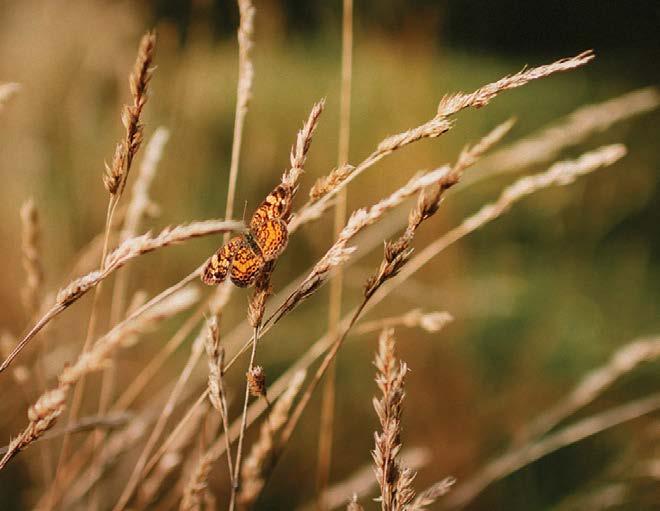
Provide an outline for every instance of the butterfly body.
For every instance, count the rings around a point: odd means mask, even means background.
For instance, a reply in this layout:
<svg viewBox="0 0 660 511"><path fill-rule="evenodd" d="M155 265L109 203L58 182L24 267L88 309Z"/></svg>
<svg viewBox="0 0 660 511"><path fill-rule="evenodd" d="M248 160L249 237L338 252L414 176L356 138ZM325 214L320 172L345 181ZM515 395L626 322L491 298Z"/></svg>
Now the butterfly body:
<svg viewBox="0 0 660 511"><path fill-rule="evenodd" d="M256 210L251 218L248 230L244 233L231 239L214 254L205 267L202 274L202 281L208 285L219 284L229 276L232 282L239 287L246 287L252 285L267 263L275 260L285 250L288 240L287 222L290 216L293 191L284 185L278 185L265 199Z"/></svg>

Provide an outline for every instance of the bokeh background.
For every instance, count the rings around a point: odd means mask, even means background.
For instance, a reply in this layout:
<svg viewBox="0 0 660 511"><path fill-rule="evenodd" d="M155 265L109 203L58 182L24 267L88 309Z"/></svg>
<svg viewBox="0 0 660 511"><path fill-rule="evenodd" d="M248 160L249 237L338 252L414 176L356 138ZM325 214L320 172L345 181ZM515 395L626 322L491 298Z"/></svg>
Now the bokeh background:
<svg viewBox="0 0 660 511"><path fill-rule="evenodd" d="M407 328L398 330L399 353L410 365L404 421L403 445L428 447L432 461L419 471L418 488L450 474L462 480L507 446L528 421L562 397L587 371L605 362L616 348L639 336L660 332L660 223L658 111L619 124L561 155L570 157L605 143L624 142L630 150L627 158L566 188L545 191L516 206L510 213L447 250L368 315L370 320L416 309L449 311L456 320L438 335ZM128 95L126 78L141 34L154 25L158 31L157 66L145 115L146 138L161 124L172 132L151 194L161 207L150 228L223 215L235 102L237 9L232 1L0 1L0 82L20 82L22 91L0 112L0 265L0 327L18 336L28 324L18 298L22 281L19 206L32 196L41 212L47 293L64 284L75 271L71 263L103 227L107 197L100 176L122 132L118 111ZM518 121L507 141L522 137L588 103L594 103L658 82L660 8L655 1L599 2L375 0L356 3L350 162L359 162L384 137L430 119L443 93L469 91L528 65L538 65L594 47L598 58L586 67L506 92L485 109L460 113L455 129L439 139L421 142L384 160L349 187L349 211L374 202L407 180L414 171L453 161L462 147L513 115ZM235 214L252 210L287 167L290 144L314 101L326 96L328 105L313 143L303 182L303 192L336 164L341 40L341 2L256 0L255 87L246 123ZM614 481L624 480L636 488L616 509L650 509L659 504L658 478L635 476L639 463L659 458L658 414L636 420L557 452L488 488L469 509L569 509L579 496L587 496ZM337 419L331 480L338 482L369 461L376 420L371 404L376 334L352 338L339 357ZM259 504L262 509L290 509L307 501L313 494L319 403L313 402ZM270 334L258 357L273 378L326 329L327 291L322 291ZM133 263L133 288L155 293L185 275L218 246L219 238L194 241L144 257ZM498 194L515 176L507 175L455 190L416 241L421 248ZM299 232L279 264L273 283L280 288L327 249L333 226L328 218ZM635 370L579 415L586 415L660 389L657 362ZM23 509L30 503L35 456L27 452L0 475L0 508ZM57 320L48 342L79 347L84 337L90 302L88 297ZM129 379L178 325L174 319L164 329L122 355L122 375ZM12 385L3 375L0 432L6 440L26 419ZM361 283L381 258L379 247L348 271L345 311L359 298ZM245 292L237 292L221 328L228 329L245 315ZM224 464L211 477L217 496L226 496ZM168 367L168 376L176 374L187 355L188 345Z"/></svg>

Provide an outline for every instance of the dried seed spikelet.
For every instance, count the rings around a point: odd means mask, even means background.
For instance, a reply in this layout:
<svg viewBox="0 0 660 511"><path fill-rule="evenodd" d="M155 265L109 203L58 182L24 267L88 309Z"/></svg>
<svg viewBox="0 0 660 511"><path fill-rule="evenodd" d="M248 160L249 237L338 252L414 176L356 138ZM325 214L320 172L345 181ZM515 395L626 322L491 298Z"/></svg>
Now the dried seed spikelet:
<svg viewBox="0 0 660 511"><path fill-rule="evenodd" d="M472 165L489 149L500 140L513 127L513 120L508 120L497 127L478 142L474 147L463 150L456 163L451 169L447 169L436 181L421 191L416 205L409 214L408 225L401 237L393 242L389 241L385 243L384 252L384 258L377 273L368 279L365 288L365 297L370 298L382 284L396 275L409 259L412 253L410 246L415 233L421 223L436 213L443 195L446 190L458 182L467 168Z"/></svg>
<svg viewBox="0 0 660 511"><path fill-rule="evenodd" d="M205 496L208 490L208 477L213 464L213 460L206 456L202 456L199 460L192 474L183 491L183 497L179 509L181 511L200 511L205 500Z"/></svg>
<svg viewBox="0 0 660 511"><path fill-rule="evenodd" d="M240 13L240 21L237 35L239 46L239 77L238 82L237 109L243 115L245 115L251 95L254 74L254 70L252 62L250 58L250 53L253 47L254 24L255 8L250 0L238 0L238 4Z"/></svg>
<svg viewBox="0 0 660 511"><path fill-rule="evenodd" d="M364 509L358 502L357 496L358 495L354 494L351 500L348 504L346 510L349 511L364 511Z"/></svg>
<svg viewBox="0 0 660 511"><path fill-rule="evenodd" d="M209 375L208 379L209 393L209 399L214 408L222 413L221 394L221 385L220 380L222 377L224 358L224 350L219 343L219 334L217 317L213 316L207 320L207 333L205 341L205 347L208 358Z"/></svg>
<svg viewBox="0 0 660 511"><path fill-rule="evenodd" d="M382 394L380 399L374 398L373 403L383 432L374 432L375 448L372 454L374 460L376 477L381 489L381 504L384 511L404 510L414 497L412 484L415 474L412 470L401 466L398 460L398 454L401 448L400 436L401 428L402 403L405 396L404 386L406 374L408 370L406 363L396 359L395 352L395 341L392 329L383 329L379 339L379 349L376 355L374 363L378 371L375 380Z"/></svg>
<svg viewBox="0 0 660 511"><path fill-rule="evenodd" d="M472 176L473 180L501 173L512 173L531 166L552 160L558 156L563 149L577 146L595 133L604 132L614 124L657 109L660 104L660 91L653 87L646 87L622 95L606 101L581 107L550 126L523 138L510 145L495 152L482 160L480 166L480 174Z"/></svg>
<svg viewBox="0 0 660 511"><path fill-rule="evenodd" d="M325 107L325 98L314 104L307 120L297 135L295 144L291 148L290 159L291 168L284 172L281 182L286 186L294 190L296 189L299 178L303 171L308 151L315 131L317 127L319 118Z"/></svg>
<svg viewBox="0 0 660 511"><path fill-rule="evenodd" d="M23 264L26 274L26 284L22 291L24 305L27 313L30 317L37 312L39 300L38 296L39 292L43 285L43 269L39 250L40 236L39 216L33 199L30 199L23 204L20 212L22 223L22 246Z"/></svg>
<svg viewBox="0 0 660 511"><path fill-rule="evenodd" d="M59 416L64 411L68 388L64 387L58 387L41 395L34 405L30 406L27 413L29 422L25 430L17 437L10 442L7 452L0 461L0 469L2 469L16 454L38 438L51 427Z"/></svg>
<svg viewBox="0 0 660 511"><path fill-rule="evenodd" d="M502 91L519 87L533 80L545 77L554 73L570 70L583 65L596 58L591 49L573 57L562 59L553 63L523 70L513 75L505 77L495 82L488 84L469 94L459 93L443 97L439 104L438 115L444 117L454 115L464 108L471 107L479 108L485 106Z"/></svg>
<svg viewBox="0 0 660 511"><path fill-rule="evenodd" d="M409 328L419 327L430 333L435 333L441 330L450 322L454 319L452 315L445 311L437 311L425 313L420 309L413 309L401 317L401 323L405 326Z"/></svg>
<svg viewBox="0 0 660 511"><path fill-rule="evenodd" d="M132 98L132 104L124 106L121 116L122 123L125 129L125 137L116 147L111 164L106 166L106 170L103 179L105 187L111 195L121 194L126 184L132 161L141 144L143 137L140 121L141 114L148 97L147 90L153 71L152 63L155 50L156 37L154 32L148 32L142 37L139 47L137 56L132 73L129 77L129 85Z"/></svg>
<svg viewBox="0 0 660 511"><path fill-rule="evenodd" d="M175 244L198 237L241 229L245 226L241 222L218 220L207 220L165 228L156 236L148 233L126 240L107 256L104 267L102 271L96 270L76 279L58 292L56 300L58 304L68 306L109 275L132 259L163 247Z"/></svg>
<svg viewBox="0 0 660 511"><path fill-rule="evenodd" d="M244 507L248 507L256 501L265 483L265 477L270 469L270 462L275 446L275 436L287 421L293 401L301 388L306 376L306 370L299 370L293 376L286 391L281 396L273 406L272 410L267 419L262 423L259 437L253 446L242 467L242 481L238 500Z"/></svg>
<svg viewBox="0 0 660 511"><path fill-rule="evenodd" d="M448 118L466 107L482 107L495 97L499 92L521 86L532 80L539 79L557 72L564 71L584 65L594 58L593 52L588 51L574 57L560 60L551 64L525 70L482 87L471 94L460 93L444 97L440 103L436 115L428 121L416 127L389 137L382 141L374 152L356 166L354 170L338 185L316 201L309 200L294 219L291 230L295 230L302 224L318 218L323 211L328 207L328 201L361 173L394 151L423 138L431 138L439 136L450 129L453 124Z"/></svg>
<svg viewBox="0 0 660 511"><path fill-rule="evenodd" d="M418 325L423 329L430 333L440 332L448 323L453 321L453 316L447 312L443 311L437 311L421 315Z"/></svg>
<svg viewBox="0 0 660 511"><path fill-rule="evenodd" d="M56 302L66 307L67 306L74 302L102 280L103 276L103 272L95 270L82 277L75 280L57 293Z"/></svg>
<svg viewBox="0 0 660 511"><path fill-rule="evenodd" d="M115 148L115 150L111 164L104 163L105 171L103 175L103 182L106 189L112 196L118 193L124 173L125 163L125 151L122 143L118 143Z"/></svg>
<svg viewBox="0 0 660 511"><path fill-rule="evenodd" d="M266 375L264 370L262 366L254 366L250 371L246 373L247 382L249 389L250 394L255 397L264 396L266 395Z"/></svg>
<svg viewBox="0 0 660 511"><path fill-rule="evenodd" d="M316 201L331 191L342 182L354 171L355 167L348 164L345 164L332 170L329 175L319 178L312 187L309 193L309 197L311 201Z"/></svg>
<svg viewBox="0 0 660 511"><path fill-rule="evenodd" d="M270 279L273 267L272 263L268 263L267 267L262 272L257 279L255 286L255 290L248 303L248 318L250 325L254 328L258 328L261 324L265 310L266 301L272 293L272 287L270 284Z"/></svg>
<svg viewBox="0 0 660 511"><path fill-rule="evenodd" d="M298 304L322 286L327 280L332 270L345 262L357 248L347 245L362 229L377 222L388 211L402 203L406 199L445 176L450 170L449 166L444 166L425 173L419 173L412 178L403 186L387 197L368 208L363 208L353 212L335 242L321 259L316 264L311 272L292 294L287 299L278 311L279 316L289 312Z"/></svg>
<svg viewBox="0 0 660 511"><path fill-rule="evenodd" d="M490 149L501 140L511 129L515 123L515 119L509 119L495 128L473 146L464 148L450 172L436 183L421 192L416 205L410 212L408 222L408 231L412 233L418 228L421 223L436 213L440 205L441 200L446 190L458 183L467 169L472 166Z"/></svg>
<svg viewBox="0 0 660 511"><path fill-rule="evenodd" d="M19 92L21 85L17 83L5 83L0 85L0 110L1 112L4 106L13 96Z"/></svg>
<svg viewBox="0 0 660 511"><path fill-rule="evenodd" d="M425 511L425 506L428 506L434 503L439 498L447 494L451 490L452 486L456 483L456 479L452 477L448 477L435 483L417 496L413 502L407 509L410 511Z"/></svg>
<svg viewBox="0 0 660 511"><path fill-rule="evenodd" d="M404 236L393 242L387 241L384 245L384 257L380 264L378 272L367 280L365 285L364 296L368 299L388 280L396 276L403 267L408 261L414 250L409 248L412 240L412 233L405 232Z"/></svg>

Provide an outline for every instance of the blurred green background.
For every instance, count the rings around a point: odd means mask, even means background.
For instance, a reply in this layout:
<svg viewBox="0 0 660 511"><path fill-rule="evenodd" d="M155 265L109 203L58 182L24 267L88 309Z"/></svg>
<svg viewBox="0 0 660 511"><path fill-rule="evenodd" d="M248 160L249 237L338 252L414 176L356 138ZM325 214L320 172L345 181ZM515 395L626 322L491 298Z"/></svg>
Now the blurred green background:
<svg viewBox="0 0 660 511"><path fill-rule="evenodd" d="M449 311L456 320L437 336L412 329L398 330L399 353L410 365L404 420L404 446L427 446L433 460L418 473L417 488L451 474L462 480L504 449L527 422L562 397L587 371L605 362L615 349L631 339L660 331L660 231L658 111L619 124L561 155L569 158L605 143L624 142L630 150L627 158L566 188L544 191L514 207L507 215L447 250L370 314L369 319L401 314L413 308ZM27 324L16 292L22 285L19 208L27 197L34 197L41 214L48 293L68 280L76 255L104 226L106 195L100 176L122 132L118 114L128 95L126 80L141 33L154 25L158 31L157 65L145 114L146 138L161 124L172 131L151 195L162 209L148 228L223 215L235 102L237 8L231 1L83 2L85 1L0 1L0 82L20 82L22 91L0 112L0 214L0 262L5 269L0 286L0 326L18 336ZM594 47L598 58L587 67L545 79L506 93L482 110L461 112L456 127L441 138L416 144L384 160L349 187L349 211L374 202L406 181L414 171L453 161L462 147L513 115L519 120L505 142L513 141L583 106L658 82L660 7L653 1L599 2L375 1L356 2L350 162L359 163L382 138L430 119L443 93L469 91L528 65L538 65ZM246 124L235 215L252 210L280 177L296 132L315 100L326 96L327 106L310 152L302 193L336 164L341 40L341 2L256 1L255 86ZM652 509L657 500L658 479L632 477L636 463L658 457L658 414L629 423L554 454L488 488L470 509L568 509L574 496L593 492L609 481L624 479L636 488L617 509ZM369 461L376 421L372 407L374 334L347 344L338 362L338 398L332 481L339 481ZM259 506L264 509L290 509L313 495L319 402L312 403ZM258 355L272 379L325 330L327 291L321 291L272 332ZM218 246L219 236L163 250L133 263L133 286L154 293L185 275ZM439 215L425 225L415 243L420 249L488 201L514 178L510 175L454 191L446 200ZM329 245L333 225L328 217L298 233L279 264L273 283L280 288L319 258ZM586 415L660 389L657 363L639 368L581 413ZM22 509L30 494L31 472L21 465L22 454L0 478L0 496L10 509ZM59 319L50 341L79 343L84 337L89 297ZM380 261L380 247L349 270L344 311L360 297L360 284ZM126 354L126 378L168 338L162 331ZM23 408L16 406L0 422L3 439L24 423ZM238 292L222 324L227 330L244 316L244 292ZM220 467L212 478L217 496L227 495ZM167 368L175 375L188 351ZM3 380L3 395L12 386Z"/></svg>

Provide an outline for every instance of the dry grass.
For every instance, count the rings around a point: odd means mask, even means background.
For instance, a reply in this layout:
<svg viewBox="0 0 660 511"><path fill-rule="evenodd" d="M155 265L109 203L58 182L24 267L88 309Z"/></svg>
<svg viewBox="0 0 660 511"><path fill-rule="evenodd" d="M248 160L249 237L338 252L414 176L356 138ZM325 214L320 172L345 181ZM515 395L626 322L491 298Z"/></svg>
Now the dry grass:
<svg viewBox="0 0 660 511"><path fill-rule="evenodd" d="M379 424L372 453L376 475L360 471L346 482L329 489L335 402L333 377L328 378L321 420L315 504L318 509L344 507L354 511L367 508L369 494L377 485L381 510L423 510L444 498L447 507L464 507L490 484L556 450L660 408L660 397L653 393L555 429L644 362L660 356L657 337L633 341L617 351L608 363L590 373L567 395L532 421L508 451L459 484L447 477L419 492L414 491L415 470L428 460L422 449L405 462L402 420L408 365L396 357L393 327L419 328L437 335L454 319L449 312L424 312L419 308L358 324L366 314L447 247L506 213L514 204L546 188L569 185L582 176L618 162L628 151L621 143L603 146L573 159L554 162L545 171L522 177L504 189L497 199L417 251L419 230L440 212L448 190L460 183L465 187L481 177L470 178L467 169L480 164L487 174L513 171L554 160L561 151L626 118L658 107L658 91L649 88L579 110L560 123L487 155L512 130L513 120L499 125L458 154L456 162L418 173L379 201L355 210L346 221L346 188L361 174L389 155L420 140L436 138L452 129L461 110L486 106L499 94L556 73L580 68L595 57L590 51L545 65L529 68L465 93L444 95L432 119L384 139L357 165L348 163L352 43L351 0L344 3L344 47L340 134L337 167L310 187L307 201L284 219L290 237L311 220L327 220L329 208L335 204L335 237L308 270L282 290L273 289L277 270L276 260L266 264L244 309L245 320L230 331L222 313L233 297L228 283L202 298L193 281L200 277L204 261L177 282L150 298L140 292L129 301L130 279L127 264L149 253L196 238L246 229L242 222L233 221L244 124L254 83L253 45L255 8L249 0L239 0L237 95L225 219L184 223L139 236L143 223L159 209L149 194L169 133L164 127L155 131L132 186L130 201L120 215L118 205L143 138L142 118L154 67L155 33L143 36L129 81L131 102L122 109L124 132L102 179L110 196L97 268L63 285L53 300L47 293L44 272L45 247L40 234L49 224L40 222L34 201L27 201L21 211L23 226L22 260L27 277L22 289L26 315L32 325L18 341L9 340L0 373L11 366L29 400L26 425L10 442L0 461L0 470L38 440L50 447L61 437L59 464L44 457L46 470L36 507L40 509L73 508L133 509L178 507L182 510L216 509L220 499L228 500L229 509L254 507L282 458L322 379L330 377L337 357L349 336L382 330L375 362L379 395L373 402ZM328 308L326 332L279 373L265 373L266 360L257 360L257 345L329 281L334 283ZM72 363L60 367L55 383L32 375L29 341L92 289L91 315L80 318L88 334ZM116 353L196 306L132 382L121 382ZM373 232L377 243L384 243L383 255L353 308L342 316L347 290L342 287L342 270L353 263L358 247L368 253L375 247L364 242L364 232ZM294 196L303 182L306 160L326 101L316 102L291 148L289 166L279 181ZM84 404L86 376L104 370L95 414L86 421L77 417ZM391 240L379 229L394 210L414 198L406 222ZM183 366L172 372L165 363L198 328ZM104 282L114 285L107 315L98 297ZM0 109L19 88L13 84L0 85ZM138 399L156 381L161 388L142 402ZM229 398L244 391L243 397L232 410ZM260 431L251 440L247 428L258 423ZM223 493L214 490L212 480L223 479ZM229 374L249 350L249 361ZM110 324L104 334L95 334L102 321ZM68 409L68 425L55 427ZM227 471L215 463L225 454ZM55 469L55 478L49 481L48 470Z"/></svg>

